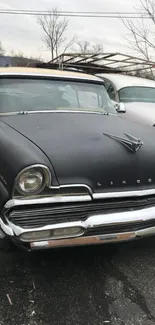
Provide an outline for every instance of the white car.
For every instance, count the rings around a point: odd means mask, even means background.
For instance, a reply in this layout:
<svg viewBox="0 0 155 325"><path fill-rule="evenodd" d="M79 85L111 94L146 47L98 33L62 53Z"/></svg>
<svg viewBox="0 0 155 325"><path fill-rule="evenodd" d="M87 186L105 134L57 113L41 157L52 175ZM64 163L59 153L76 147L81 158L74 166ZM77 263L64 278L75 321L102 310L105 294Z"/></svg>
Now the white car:
<svg viewBox="0 0 155 325"><path fill-rule="evenodd" d="M142 78L135 77L119 74L99 74L98 76L104 80L106 89L112 101L115 102L117 111L121 113L125 113L126 117L139 122L153 126L155 126L155 81Z"/></svg>

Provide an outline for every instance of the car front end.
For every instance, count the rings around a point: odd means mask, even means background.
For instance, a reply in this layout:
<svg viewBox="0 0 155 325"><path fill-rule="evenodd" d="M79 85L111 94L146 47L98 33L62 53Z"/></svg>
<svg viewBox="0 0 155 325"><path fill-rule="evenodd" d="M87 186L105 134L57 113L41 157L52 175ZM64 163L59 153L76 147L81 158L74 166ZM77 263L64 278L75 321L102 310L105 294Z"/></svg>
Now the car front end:
<svg viewBox="0 0 155 325"><path fill-rule="evenodd" d="M5 110L7 98L7 109L10 105L10 112L1 112L0 117L0 220L0 242L10 241L28 250L32 250L68 246L74 246L109 243L127 241L148 236L155 235L155 171L154 167L155 155L154 133L152 128L143 126L124 119L113 111L101 81L85 79L75 74L75 78L67 77L42 77L24 75L24 82L20 74L17 79L11 74L11 80L3 77L4 89L2 95ZM51 98L51 82L66 90L64 106L67 100L74 102L78 92L78 98L76 106L62 107L62 103L54 101L53 109L49 109L49 105L54 97L54 91ZM12 107L25 104L26 108L14 112ZM33 111L28 109L28 104L32 105L33 101ZM39 110L39 105L44 108Z"/></svg>
<svg viewBox="0 0 155 325"><path fill-rule="evenodd" d="M155 179L154 164L155 154L153 150L154 145L151 141L152 128L143 129L135 124L130 124L125 120L116 116L108 116L65 113L55 114L41 116L37 121L37 126L45 124L48 131L47 117L53 133L54 140L48 143L47 138L42 139L42 134L37 133L37 147L43 146L52 164L45 163L44 156L41 164L30 164L18 172L12 184L10 195L2 206L0 222L1 228L1 237L5 237L24 248L32 250L66 246L97 244L126 241L136 239L155 234ZM35 115L20 116L20 123L16 122L14 117L4 117L3 121L15 128L14 122L21 125L21 132L25 134L24 125L31 125L32 132L28 131L30 140L34 133L34 125L37 119ZM60 137L61 130L56 123L57 118L64 123L64 135ZM132 134L139 134L137 139L131 137L131 143L125 132L128 128ZM29 149L29 155L33 153L33 160L36 152ZM115 127L115 136L109 133ZM89 118L89 124L86 131L86 122ZM84 131L79 132L81 123ZM8 182L4 174L4 181ZM96 132L97 124L99 130ZM141 140L138 140L141 133Z"/></svg>
<svg viewBox="0 0 155 325"><path fill-rule="evenodd" d="M1 237L8 236L15 243L28 250L80 245L97 244L126 241L136 239L155 234L155 190L150 190L112 193L107 193L104 195L96 195L92 193L91 189L86 188L80 195L71 193L70 195L58 196L50 198L20 200L16 199L8 201L5 205L3 211L3 215L0 220L1 230ZM69 192L74 192L74 187L70 190L68 186ZM84 187L80 186L81 192Z"/></svg>

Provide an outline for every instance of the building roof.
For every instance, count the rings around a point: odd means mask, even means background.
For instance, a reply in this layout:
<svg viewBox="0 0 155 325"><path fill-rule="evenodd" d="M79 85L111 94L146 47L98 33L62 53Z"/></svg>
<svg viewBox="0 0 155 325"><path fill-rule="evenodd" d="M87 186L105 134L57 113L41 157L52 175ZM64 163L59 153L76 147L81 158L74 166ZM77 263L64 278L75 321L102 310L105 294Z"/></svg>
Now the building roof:
<svg viewBox="0 0 155 325"><path fill-rule="evenodd" d="M45 76L71 78L92 80L96 81L100 81L100 79L96 76L91 75L77 72L67 71L58 70L46 69L35 68L27 67L4 67L0 68L0 75L16 75L21 76L19 75L30 76Z"/></svg>
<svg viewBox="0 0 155 325"><path fill-rule="evenodd" d="M150 87L155 88L155 81L139 77L135 77L126 75L118 74L109 74L111 73L106 74L102 73L104 74L98 74L97 76L104 79L105 78L111 81L114 85L117 91L118 91L123 88L127 87L136 86Z"/></svg>

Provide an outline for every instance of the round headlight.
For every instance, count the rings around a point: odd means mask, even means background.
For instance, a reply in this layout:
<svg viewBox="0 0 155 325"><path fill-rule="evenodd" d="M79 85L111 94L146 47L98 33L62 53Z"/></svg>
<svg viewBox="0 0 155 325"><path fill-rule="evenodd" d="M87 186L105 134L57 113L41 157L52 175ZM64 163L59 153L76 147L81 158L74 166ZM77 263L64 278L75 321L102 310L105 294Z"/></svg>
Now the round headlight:
<svg viewBox="0 0 155 325"><path fill-rule="evenodd" d="M32 168L28 170L21 173L17 181L16 186L16 190L20 193L24 195L29 194L36 194L42 191L46 185L44 173L39 169L35 168Z"/></svg>

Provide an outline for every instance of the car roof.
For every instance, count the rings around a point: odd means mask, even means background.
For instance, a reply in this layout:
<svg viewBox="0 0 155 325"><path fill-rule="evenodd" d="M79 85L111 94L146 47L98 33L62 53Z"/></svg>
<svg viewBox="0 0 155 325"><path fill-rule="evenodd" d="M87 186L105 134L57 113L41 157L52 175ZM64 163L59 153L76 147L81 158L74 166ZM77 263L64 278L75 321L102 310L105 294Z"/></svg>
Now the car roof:
<svg viewBox="0 0 155 325"><path fill-rule="evenodd" d="M98 77L103 78L105 78L109 80L114 84L117 91L125 87L136 86L151 87L155 88L155 81L143 78L138 77L130 76L119 74L114 74L108 73L110 74L98 74Z"/></svg>
<svg viewBox="0 0 155 325"><path fill-rule="evenodd" d="M45 69L36 68L26 67L0 67L0 75L8 75L13 76L11 75L22 76L47 76L65 78L69 78L82 79L96 81L101 81L101 79L99 77L87 74L76 72L59 70Z"/></svg>

